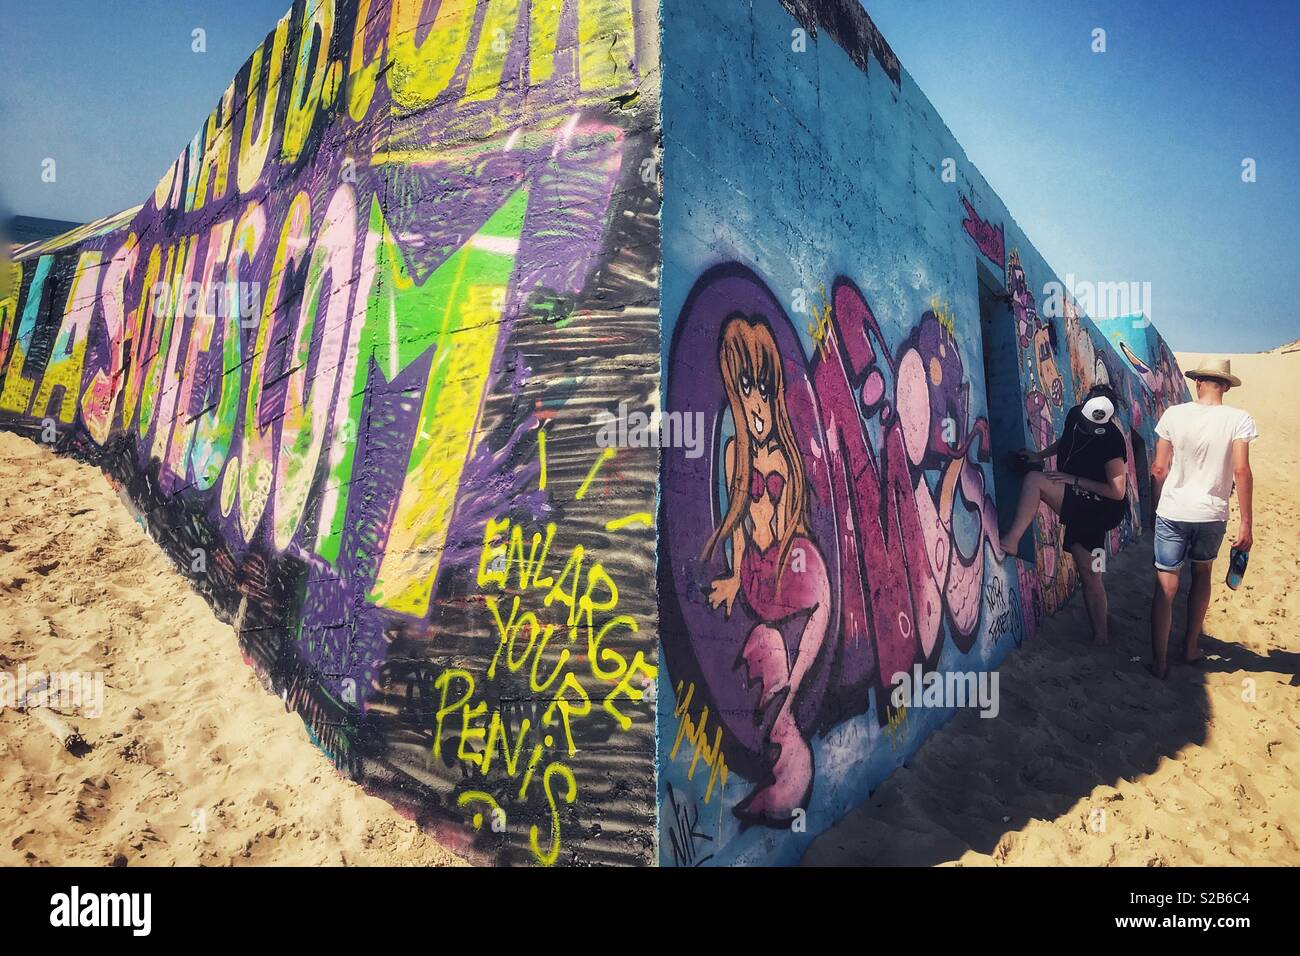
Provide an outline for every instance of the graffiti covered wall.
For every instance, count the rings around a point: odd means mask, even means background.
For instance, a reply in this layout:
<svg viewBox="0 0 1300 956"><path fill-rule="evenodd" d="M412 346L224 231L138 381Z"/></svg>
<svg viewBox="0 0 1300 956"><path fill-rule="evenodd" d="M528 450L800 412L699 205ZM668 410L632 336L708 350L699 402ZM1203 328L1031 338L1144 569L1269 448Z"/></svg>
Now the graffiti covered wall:
<svg viewBox="0 0 1300 956"><path fill-rule="evenodd" d="M641 0L299 0L249 58L189 145L141 206L19 251L0 286L0 424L101 465L159 543L238 632L244 654L338 766L476 860L498 863L782 864L859 802L953 712L892 695L895 675L988 674L1070 596L1078 580L1055 517L1044 509L1020 558L999 551L997 521L1017 491L1000 454L1010 447L1046 448L1092 383L1107 381L1119 391L1131 489L1128 514L1106 543L1113 553L1150 521L1142 456L1160 411L1187 394L1167 345L1140 316L1097 324L1079 301L1045 294L1056 277L967 158L856 0L761 0L723 5Z"/></svg>
<svg viewBox="0 0 1300 956"><path fill-rule="evenodd" d="M298 0L245 63L194 138L139 208L17 252L16 286L0 304L0 423L102 465L179 567L238 630L242 648L270 688L303 716L317 744L349 773L476 859L505 863L654 862L653 700L658 664L652 524L658 456L654 447L600 448L589 427L594 409L625 402L650 407L658 384L658 10L645 0Z"/></svg>
<svg viewBox="0 0 1300 956"><path fill-rule="evenodd" d="M721 5L664 0L663 401L667 415L702 415L706 452L694 459L671 447L662 451L658 559L662 661L658 702L660 863L678 865L796 862L807 843L867 795L954 711L893 697L894 674L987 674L1069 596L1078 580L1054 515L1045 509L1036 522L1032 561L1002 554L998 544L998 511L1015 506L996 480L999 442L1042 450L1055 439L1070 408L1099 380L1113 384L1121 398L1120 424L1128 444L1155 448L1151 430L1161 409L1187 394L1171 358L1163 386L1135 371L1072 298L1050 303L1042 290L1055 276L972 165L856 0L767 0ZM1130 452L1130 512L1107 542L1112 552L1143 530L1141 483ZM1160 341L1148 324L1141 341Z"/></svg>

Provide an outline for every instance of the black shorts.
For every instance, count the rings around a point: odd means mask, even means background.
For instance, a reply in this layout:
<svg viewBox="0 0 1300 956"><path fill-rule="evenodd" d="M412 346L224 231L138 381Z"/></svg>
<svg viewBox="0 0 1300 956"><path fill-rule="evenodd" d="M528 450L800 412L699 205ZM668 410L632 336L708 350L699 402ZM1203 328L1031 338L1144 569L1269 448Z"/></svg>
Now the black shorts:
<svg viewBox="0 0 1300 956"><path fill-rule="evenodd" d="M1063 545L1068 552L1076 542L1089 552L1104 550L1105 538L1108 532L1119 524L1122 519L1122 510L1118 507L1121 503L1080 494L1074 486L1066 486L1061 513L1061 519L1065 529Z"/></svg>

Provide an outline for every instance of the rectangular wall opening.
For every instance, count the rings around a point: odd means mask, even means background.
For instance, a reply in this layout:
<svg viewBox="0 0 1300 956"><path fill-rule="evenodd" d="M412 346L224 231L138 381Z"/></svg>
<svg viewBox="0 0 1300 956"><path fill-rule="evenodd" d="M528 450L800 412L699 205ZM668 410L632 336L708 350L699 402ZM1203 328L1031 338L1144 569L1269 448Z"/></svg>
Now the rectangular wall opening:
<svg viewBox="0 0 1300 956"><path fill-rule="evenodd" d="M980 320L986 395L991 438L991 459L994 481L994 496L1003 528L1009 523L1020 494L1022 478L1009 464L1010 456L1024 446L1023 401L1021 395L1019 369L1019 351L1016 339L1014 317L1003 277L998 276L977 260ZM1019 556L1033 562L1032 534L1022 538Z"/></svg>
<svg viewBox="0 0 1300 956"><path fill-rule="evenodd" d="M1139 507L1142 526L1146 531L1153 531L1155 522L1149 461L1145 440L1137 429L1132 429L1130 435L1134 458Z"/></svg>

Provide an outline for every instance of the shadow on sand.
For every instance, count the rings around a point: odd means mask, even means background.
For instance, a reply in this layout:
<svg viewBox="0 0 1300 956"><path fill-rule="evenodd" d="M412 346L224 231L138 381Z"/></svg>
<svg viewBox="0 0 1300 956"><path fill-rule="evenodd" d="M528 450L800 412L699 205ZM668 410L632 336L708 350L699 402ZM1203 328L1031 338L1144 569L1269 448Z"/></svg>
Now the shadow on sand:
<svg viewBox="0 0 1300 956"><path fill-rule="evenodd" d="M1163 759L1179 759L1182 748L1206 743L1210 712L1210 673L1240 675L1239 679L1215 680L1214 695L1246 693L1253 673L1279 674L1299 687L1300 654L1277 650L1265 656L1206 635L1201 643L1205 658L1196 665L1172 664L1168 678L1160 682L1148 672L1151 541L1149 534L1112 560L1107 582L1110 599L1111 643L1104 647L1093 647L1080 592L1000 667L1000 714L987 720L966 709L924 742L915 759L895 772L860 806L816 839L803 858L804 865L932 865L956 860L970 850L1002 860L1006 837L1035 820L1056 820L1087 796L1096 797L1073 813L1080 839L1086 837L1092 807L1124 799L1114 785L1154 772ZM1184 574L1171 635L1170 661L1181 661L1188 576Z"/></svg>

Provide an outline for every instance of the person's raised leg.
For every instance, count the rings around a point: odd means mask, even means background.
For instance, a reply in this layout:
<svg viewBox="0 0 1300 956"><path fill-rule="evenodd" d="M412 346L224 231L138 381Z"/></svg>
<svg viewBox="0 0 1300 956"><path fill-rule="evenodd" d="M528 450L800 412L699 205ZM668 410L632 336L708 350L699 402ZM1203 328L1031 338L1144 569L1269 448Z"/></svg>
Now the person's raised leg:
<svg viewBox="0 0 1300 956"><path fill-rule="evenodd" d="M1167 673L1167 647L1171 624L1173 603L1179 587L1179 572L1157 569L1151 609L1151 634L1152 652L1151 671L1157 677L1163 679Z"/></svg>
<svg viewBox="0 0 1300 956"><path fill-rule="evenodd" d="M1103 578L1104 563L1082 544L1076 542L1071 545L1071 550L1080 578L1084 601L1091 626L1094 645L1108 645L1108 601Z"/></svg>
<svg viewBox="0 0 1300 956"><path fill-rule="evenodd" d="M1202 655L1199 644L1212 591L1212 561L1191 561L1191 580L1187 608L1187 626L1185 634L1183 659L1185 663L1194 663L1200 659Z"/></svg>
<svg viewBox="0 0 1300 956"><path fill-rule="evenodd" d="M1018 550L1021 537L1029 527L1037 513L1040 502L1046 504L1059 514L1062 508L1065 490L1065 486L1049 479L1041 472L1032 472L1025 477L1013 522L1005 534L1000 534L1001 545L1004 552L1013 554Z"/></svg>

